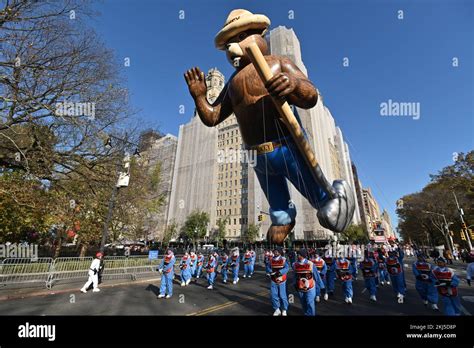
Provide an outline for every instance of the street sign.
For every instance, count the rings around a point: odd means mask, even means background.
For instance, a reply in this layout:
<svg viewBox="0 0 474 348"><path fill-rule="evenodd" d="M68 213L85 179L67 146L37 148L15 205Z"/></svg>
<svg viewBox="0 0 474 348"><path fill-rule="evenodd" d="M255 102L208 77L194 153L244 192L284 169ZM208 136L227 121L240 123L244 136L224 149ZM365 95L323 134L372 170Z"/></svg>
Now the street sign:
<svg viewBox="0 0 474 348"><path fill-rule="evenodd" d="M375 236L375 243L385 243L386 241L386 237L384 236Z"/></svg>
<svg viewBox="0 0 474 348"><path fill-rule="evenodd" d="M150 250L149 253L148 257L150 260L153 259L158 259L158 255L159 251L157 250Z"/></svg>

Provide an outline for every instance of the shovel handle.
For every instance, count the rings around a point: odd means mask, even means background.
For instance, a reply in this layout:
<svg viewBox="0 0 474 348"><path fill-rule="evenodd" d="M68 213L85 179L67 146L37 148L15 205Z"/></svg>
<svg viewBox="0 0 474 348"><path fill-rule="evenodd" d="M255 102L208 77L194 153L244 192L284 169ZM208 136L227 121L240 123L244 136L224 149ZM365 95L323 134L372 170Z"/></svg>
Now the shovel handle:
<svg viewBox="0 0 474 348"><path fill-rule="evenodd" d="M323 190L332 198L334 197L334 193L332 187L323 174L313 151L309 143L306 139L302 130L287 101L271 97L283 121L308 165L310 166L313 177ZM266 84L273 76L270 68L259 48L256 43L252 43L246 47L246 51L263 83Z"/></svg>

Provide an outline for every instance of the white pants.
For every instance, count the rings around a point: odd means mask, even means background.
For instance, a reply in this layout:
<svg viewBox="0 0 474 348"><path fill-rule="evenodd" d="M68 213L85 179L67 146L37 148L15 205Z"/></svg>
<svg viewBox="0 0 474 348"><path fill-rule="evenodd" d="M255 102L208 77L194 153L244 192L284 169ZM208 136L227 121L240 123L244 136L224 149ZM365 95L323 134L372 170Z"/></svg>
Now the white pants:
<svg viewBox="0 0 474 348"><path fill-rule="evenodd" d="M87 289L92 283L95 290L98 286L98 274L96 274L94 275L92 271L90 271L88 280L85 284L83 288L83 289Z"/></svg>

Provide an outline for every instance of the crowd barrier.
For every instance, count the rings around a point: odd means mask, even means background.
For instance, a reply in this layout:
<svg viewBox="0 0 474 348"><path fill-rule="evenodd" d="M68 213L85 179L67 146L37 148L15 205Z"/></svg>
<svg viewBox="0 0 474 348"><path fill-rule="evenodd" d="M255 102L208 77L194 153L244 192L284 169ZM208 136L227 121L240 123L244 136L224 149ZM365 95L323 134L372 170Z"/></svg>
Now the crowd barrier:
<svg viewBox="0 0 474 348"><path fill-rule="evenodd" d="M0 287L16 284L37 283L43 283L47 288L51 288L58 283L72 281L77 281L82 279L86 281L88 277L88 273L93 257L59 257L55 259L49 258L7 258L2 261L0 265ZM162 256L157 259L149 259L147 255L141 256L106 256L104 259L104 270L102 274L102 280L127 279L135 280L142 277L149 277L157 274L157 269L162 260ZM256 264L263 265L263 251L257 250ZM183 255L175 255L177 259L175 265L175 273L179 275L179 261Z"/></svg>
<svg viewBox="0 0 474 348"><path fill-rule="evenodd" d="M21 283L47 283L50 268L53 263L53 259L49 257L46 258L7 258L2 261L0 265L0 286L4 286Z"/></svg>

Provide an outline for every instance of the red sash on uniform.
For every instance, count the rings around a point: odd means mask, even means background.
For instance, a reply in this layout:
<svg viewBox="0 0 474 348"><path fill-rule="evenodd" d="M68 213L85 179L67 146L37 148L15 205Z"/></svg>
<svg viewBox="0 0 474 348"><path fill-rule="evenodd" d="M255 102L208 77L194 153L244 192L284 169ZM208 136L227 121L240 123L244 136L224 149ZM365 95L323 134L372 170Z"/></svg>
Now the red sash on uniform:
<svg viewBox="0 0 474 348"><path fill-rule="evenodd" d="M244 256L244 264L249 264L251 261L251 255L250 253L246 253Z"/></svg>
<svg viewBox="0 0 474 348"><path fill-rule="evenodd" d="M399 262L397 258L388 258L386 261L387 269L390 275L396 275L402 273L402 267Z"/></svg>
<svg viewBox="0 0 474 348"><path fill-rule="evenodd" d="M228 257L226 256L227 257L223 257L222 260L222 265L223 269L227 269L228 265L227 264Z"/></svg>
<svg viewBox="0 0 474 348"><path fill-rule="evenodd" d="M374 265L374 261L372 260L365 260L361 262L361 267L364 278L370 278L375 277L375 274L373 270Z"/></svg>
<svg viewBox="0 0 474 348"><path fill-rule="evenodd" d="M188 258L188 256L183 256L180 266L180 269L185 270L187 268L187 264L186 262Z"/></svg>
<svg viewBox="0 0 474 348"><path fill-rule="evenodd" d="M438 292L443 296L457 296L457 287L451 287L450 285L453 277L453 273L448 269L447 271L442 271L438 269L434 269L433 272L437 280L442 283L446 283L446 286L438 286Z"/></svg>
<svg viewBox="0 0 474 348"><path fill-rule="evenodd" d="M334 260L332 257L325 257L324 259L327 265L330 266L333 264Z"/></svg>
<svg viewBox="0 0 474 348"><path fill-rule="evenodd" d="M296 262L294 265L294 270L296 274L296 286L297 290L302 292L306 292L312 289L315 285L313 274L312 266L313 266L311 262L303 263Z"/></svg>
<svg viewBox="0 0 474 348"><path fill-rule="evenodd" d="M425 262L416 262L415 265L415 267L420 273L421 280L427 282L431 282L430 278L431 268L430 264L429 264Z"/></svg>
<svg viewBox="0 0 474 348"><path fill-rule="evenodd" d="M380 258L377 258L378 268L381 269L385 269L386 266L385 263L384 259Z"/></svg>
<svg viewBox="0 0 474 348"><path fill-rule="evenodd" d="M214 267L212 267L212 260L209 260L206 266L206 269L207 273L213 273L214 271Z"/></svg>
<svg viewBox="0 0 474 348"><path fill-rule="evenodd" d="M323 259L315 259L314 264L318 270L319 271L321 271L323 268L325 263Z"/></svg>
<svg viewBox="0 0 474 348"><path fill-rule="evenodd" d="M351 280L352 279L352 275L349 271L350 262L347 260L343 261L337 260L336 263L336 272L340 280L345 281Z"/></svg>
<svg viewBox="0 0 474 348"><path fill-rule="evenodd" d="M287 280L287 275L285 274L281 275L279 271L283 268L284 268L286 260L284 257L280 257L277 261L276 259L272 257L271 262L270 260L271 264L272 273L276 273L272 275L271 276L271 280L276 283L278 284L282 283Z"/></svg>
<svg viewBox="0 0 474 348"><path fill-rule="evenodd" d="M167 266L171 261L173 257L173 255L166 255L164 259L164 266ZM171 268L169 269L164 271L164 273L170 273L172 269Z"/></svg>

